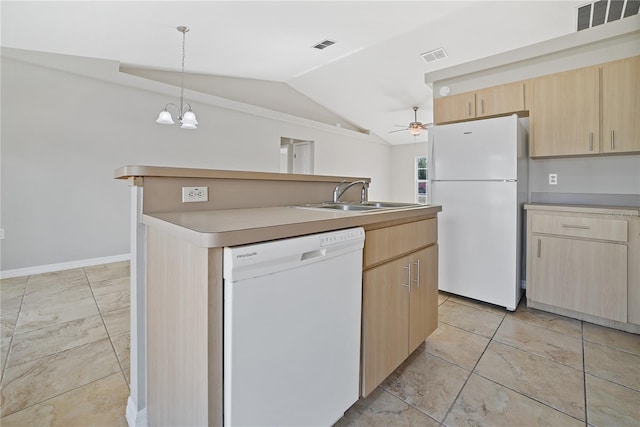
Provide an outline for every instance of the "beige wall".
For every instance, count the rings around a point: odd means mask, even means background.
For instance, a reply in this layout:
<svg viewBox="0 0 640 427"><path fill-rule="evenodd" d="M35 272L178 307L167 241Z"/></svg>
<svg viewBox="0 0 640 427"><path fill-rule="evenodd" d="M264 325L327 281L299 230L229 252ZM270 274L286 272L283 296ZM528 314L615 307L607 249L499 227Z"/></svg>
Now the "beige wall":
<svg viewBox="0 0 640 427"><path fill-rule="evenodd" d="M200 123L197 131L185 131L176 126L161 126L154 122L160 109L168 102L177 102L179 90L175 87L120 73L115 62L3 49L1 65L1 141L1 226L5 231L5 239L1 241L1 272L129 254L129 188L125 182L113 179L114 169L129 164L279 172L280 138L284 136L315 141L315 173L322 175L363 176L372 178L370 198L385 199L389 196L390 147L375 137L277 113L236 103L226 106L223 100L190 92L186 93Z"/></svg>

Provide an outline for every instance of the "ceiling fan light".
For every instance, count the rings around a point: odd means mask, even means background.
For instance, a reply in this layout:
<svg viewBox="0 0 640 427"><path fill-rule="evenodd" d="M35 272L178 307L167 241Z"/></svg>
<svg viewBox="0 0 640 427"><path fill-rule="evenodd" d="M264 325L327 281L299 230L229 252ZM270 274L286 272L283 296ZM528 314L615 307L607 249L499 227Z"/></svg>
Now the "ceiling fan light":
<svg viewBox="0 0 640 427"><path fill-rule="evenodd" d="M417 136L421 134L422 128L421 126L417 126L411 125L408 130L412 135Z"/></svg>
<svg viewBox="0 0 640 427"><path fill-rule="evenodd" d="M156 121L156 123L163 124L174 124L174 122L171 115L167 110L162 110L164 111L161 111Z"/></svg>

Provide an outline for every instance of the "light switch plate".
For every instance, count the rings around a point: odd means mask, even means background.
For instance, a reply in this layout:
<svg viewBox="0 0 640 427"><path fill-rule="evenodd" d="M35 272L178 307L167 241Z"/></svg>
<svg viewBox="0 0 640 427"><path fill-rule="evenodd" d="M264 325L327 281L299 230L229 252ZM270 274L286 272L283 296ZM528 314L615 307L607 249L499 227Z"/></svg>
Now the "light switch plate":
<svg viewBox="0 0 640 427"><path fill-rule="evenodd" d="M557 174L553 173L551 174L549 174L549 184L552 185L557 185L558 181L557 182L558 177Z"/></svg>

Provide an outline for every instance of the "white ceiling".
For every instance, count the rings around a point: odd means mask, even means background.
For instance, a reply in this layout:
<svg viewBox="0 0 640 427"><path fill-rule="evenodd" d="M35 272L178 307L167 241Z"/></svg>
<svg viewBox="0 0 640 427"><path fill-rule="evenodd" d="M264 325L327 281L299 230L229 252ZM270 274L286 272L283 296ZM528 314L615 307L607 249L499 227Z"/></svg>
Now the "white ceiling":
<svg viewBox="0 0 640 427"><path fill-rule="evenodd" d="M181 53L181 35L175 28L181 24L189 27L185 68L186 72L284 82L362 129L367 129L393 144L412 143L415 139L407 132L387 133L398 124L408 124L413 118L412 106L419 106L418 119L424 123L432 120L432 93L423 80L426 73L575 32L575 8L585 1L557 1L192 1L75 1L63 2L1 1L0 8L2 21L1 38L2 46L31 50L116 60L124 65L163 70L179 70ZM431 64L425 63L419 54L443 46L450 57ZM320 51L311 47L326 38L337 41L335 45Z"/></svg>

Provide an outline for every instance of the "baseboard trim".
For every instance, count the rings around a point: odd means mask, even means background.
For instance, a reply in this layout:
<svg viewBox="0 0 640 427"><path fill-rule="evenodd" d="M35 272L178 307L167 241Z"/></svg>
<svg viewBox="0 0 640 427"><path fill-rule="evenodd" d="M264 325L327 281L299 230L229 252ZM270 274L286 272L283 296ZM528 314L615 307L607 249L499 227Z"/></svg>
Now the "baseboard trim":
<svg viewBox="0 0 640 427"><path fill-rule="evenodd" d="M137 410L137 405L130 395L127 402L126 413L126 419L129 427L148 427L147 412L146 408L140 411Z"/></svg>
<svg viewBox="0 0 640 427"><path fill-rule="evenodd" d="M97 265L130 260L130 253L125 254L81 260L62 263L43 265L17 269L0 271L0 279L4 279L58 271Z"/></svg>

